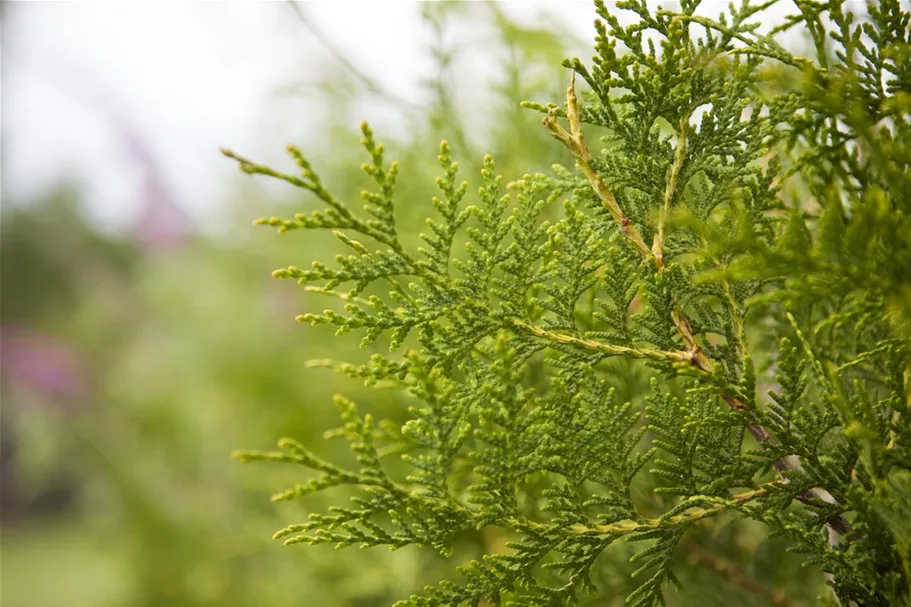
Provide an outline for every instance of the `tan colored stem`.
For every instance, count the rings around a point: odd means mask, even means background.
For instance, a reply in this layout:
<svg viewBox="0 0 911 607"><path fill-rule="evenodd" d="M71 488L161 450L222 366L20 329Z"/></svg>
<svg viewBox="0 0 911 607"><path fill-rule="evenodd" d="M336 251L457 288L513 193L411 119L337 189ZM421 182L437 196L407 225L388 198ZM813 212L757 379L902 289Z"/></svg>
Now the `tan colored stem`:
<svg viewBox="0 0 911 607"><path fill-rule="evenodd" d="M673 362L690 362L690 353L683 351L667 351L637 348L615 345L588 339L579 338L568 335L547 330L516 319L512 321L516 327L528 333L552 342L565 344L613 355L621 355L633 358L642 358L654 360Z"/></svg>
<svg viewBox="0 0 911 607"><path fill-rule="evenodd" d="M553 137L560 141L571 151L583 173L600 199L622 231L640 252L646 260L649 255L649 249L639 232L624 213L607 185L592 165L592 159L585 143L581 128L580 111L574 88L575 78L573 73L567 93L567 115L570 126L570 131L566 131L556 120L556 115L553 110L543 119L542 123L549 131Z"/></svg>
<svg viewBox="0 0 911 607"><path fill-rule="evenodd" d="M631 534L664 529L672 529L697 522L717 515L727 510L747 503L755 499L769 495L769 489L765 486L758 489L726 498L711 496L696 496L715 505L707 507L694 507L675 516L655 518L644 518L637 520L627 520L605 525L592 525L588 526L579 524L564 528L554 529L562 533L599 537L604 536L620 537ZM522 518L511 520L510 523L518 527L532 527L538 529L547 529L550 525L546 523L539 523Z"/></svg>
<svg viewBox="0 0 911 607"><path fill-rule="evenodd" d="M651 252L659 269L663 268L663 254L666 226L672 203L676 190L680 172L686 156L688 121L688 115L680 119L678 138L674 160L669 173L664 197L663 206L660 213L657 232L653 241Z"/></svg>

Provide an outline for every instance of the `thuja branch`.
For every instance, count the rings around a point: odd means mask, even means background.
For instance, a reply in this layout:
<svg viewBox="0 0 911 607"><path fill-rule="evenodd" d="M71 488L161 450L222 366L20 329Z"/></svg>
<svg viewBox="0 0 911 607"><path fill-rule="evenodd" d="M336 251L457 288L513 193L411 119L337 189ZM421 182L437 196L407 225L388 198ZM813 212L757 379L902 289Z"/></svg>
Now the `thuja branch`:
<svg viewBox="0 0 911 607"><path fill-rule="evenodd" d="M440 145L438 191L409 187L409 208L432 200L421 249L407 253L399 241L393 188L397 172L364 124L362 144L373 161L361 167L377 184L363 193L363 214L330 194L301 154L291 148L300 175L286 175L229 152L245 172L273 176L310 191L325 204L315 213L259 222L284 230L326 228L356 254L275 272L339 299L343 310L303 314L304 321L363 333L362 347L388 340L391 352L408 345L402 357L375 353L363 364L316 362L375 386L406 390L410 404L379 423L339 398L343 427L328 434L346 438L360 466L343 470L290 443L288 454L240 457L303 464L310 479L275 496L282 501L344 484L353 491L352 507L337 506L278 533L290 543L380 546L427 545L449 557L471 532L495 529L511 543L484 546L491 553L463 568L461 582L443 582L399 604L410 607L497 604L577 605L583 593L613 594L597 574L602 552L616 540L643 541L630 607L659 606L667 584L702 579L674 571L674 552L692 526L728 511L758 521L827 576L842 605L907 604L911 553L907 550L910 470L907 316L893 296L907 282L909 186L908 66L911 15L892 0L872 4L861 20L844 10L850 3L801 1L785 27L806 25L817 48L831 50L821 68L786 54L755 16L774 2L736 3L716 21L694 17L699 1L682 0L678 15L637 0L617 2L640 18L628 28L599 0L596 46L591 68L566 62L593 90L582 108L571 79L564 108L526 104L545 113L544 126L573 155L579 174L561 167L504 186L491 156L484 157L476 203L466 205L447 144ZM608 356L640 360L662 373L603 373L598 364ZM610 154L592 157L582 131L582 120L610 131ZM752 356L758 369L774 368L776 389L760 407ZM670 509L654 519L640 489L677 497ZM747 591L757 587L722 565L713 567ZM747 346L747 317L763 331L763 340ZM781 302L797 316L788 325L767 302ZM687 206L692 220L670 226L677 206ZM794 72L771 86L766 67ZM780 480L737 494L774 472ZM379 461L394 454L397 480ZM568 194L561 216L546 205ZM697 41L689 38L687 25L705 25ZM669 139L660 131L665 119L676 132ZM344 234L371 236L366 247ZM779 184L784 174L801 200ZM697 124L690 124L695 108L706 108ZM808 219L805 204L822 209ZM687 380L663 384L674 373ZM795 331L803 349L790 346Z"/></svg>
<svg viewBox="0 0 911 607"><path fill-rule="evenodd" d="M566 98L566 112L570 127L569 132L557 122L556 108L552 108L542 122L554 138L562 142L571 152L589 183L622 231L645 258L649 256L649 248L636 228L622 210L613 194L598 172L593 167L590 153L585 143L581 127L581 120L579 107L575 92L575 75L573 73Z"/></svg>
<svg viewBox="0 0 911 607"><path fill-rule="evenodd" d="M673 163L670 168L660 216L658 230L651 248L646 245L638 230L631 223L604 180L591 164L591 156L585 144L581 126L580 110L575 88L575 73L573 73L566 94L566 114L570 128L569 132L557 122L557 109L552 107L542 122L554 138L563 143L572 154L593 189L608 210L622 232L642 255L646 262L652 261L659 272L664 271L665 267L663 252L667 217L677 188L680 171L685 161L688 123L688 117L681 118ZM715 364L705 354L699 344L689 322L678 304L674 303L671 315L678 334L688 349L685 353L674 353L613 347L610 353L625 354L634 358L650 358L656 360L687 361L706 375L713 375ZM763 450L774 446L774 440L767 430L758 424L748 424L747 429ZM748 412L751 407L732 394L722 394L722 399L734 412ZM836 532L842 534L850 530L850 526L842 516L836 515L825 522ZM786 458L774 461L774 466L780 475L794 467ZM579 339L564 336L558 336L563 342L593 349L600 349ZM798 498L806 504L820 498L814 491L807 491ZM742 327L738 326L738 338L743 339Z"/></svg>
<svg viewBox="0 0 911 607"><path fill-rule="evenodd" d="M468 518L473 525L535 530L545 535L555 535L616 538L653 531L681 529L768 496L776 489L787 483L769 483L756 489L728 497L693 495L659 518L638 517L609 524L568 525L534 521L524 516L509 516L490 522L478 512L448 497L441 499L421 494L393 481L383 473L359 474L342 469L312 454L291 438L279 440L279 447L287 451L237 451L232 455L243 462L262 461L284 462L302 465L320 472L324 476L274 495L272 501L283 501L300 497L328 486L349 485L380 489L399 503L453 511ZM291 525L275 533L275 539L284 539L285 544L322 542L334 529L321 530L319 524L327 520L305 525ZM285 540L289 535L316 530L317 536L299 535ZM403 545L410 542L398 538ZM352 531L353 527L345 527L348 532Z"/></svg>
<svg viewBox="0 0 911 607"><path fill-rule="evenodd" d="M569 132L558 123L556 109L552 108L542 123L555 138L563 143L573 155L591 186L611 215L624 235L630 240L646 262L653 261L659 272L664 269L663 254L663 232L666 213L662 212L662 224L652 248L648 247L637 229L630 221L619 205L610 188L598 172L592 167L590 154L584 142L578 101L575 90L575 73L573 73L566 94L566 112L570 128ZM689 350L692 363L702 371L711 374L713 370L713 365L704 354L698 344L689 323L675 304L672 314L677 331ZM664 204L668 209L676 188L679 171L684 161L686 146L686 127L681 124L681 131L674 162L668 181L667 189L664 198Z"/></svg>

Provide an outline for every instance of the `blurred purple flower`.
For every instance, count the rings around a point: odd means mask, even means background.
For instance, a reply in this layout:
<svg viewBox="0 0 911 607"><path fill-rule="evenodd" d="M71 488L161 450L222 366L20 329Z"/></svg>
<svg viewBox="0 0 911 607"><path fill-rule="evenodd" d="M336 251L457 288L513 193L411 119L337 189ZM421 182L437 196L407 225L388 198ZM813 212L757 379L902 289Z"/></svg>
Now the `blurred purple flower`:
<svg viewBox="0 0 911 607"><path fill-rule="evenodd" d="M188 219L184 211L165 198L159 196L159 191L154 185L147 182L145 188L144 204L136 223L136 237L146 250L152 251L169 250L181 247L188 239L190 235Z"/></svg>
<svg viewBox="0 0 911 607"><path fill-rule="evenodd" d="M141 209L135 225L135 231L138 241L149 251L168 250L181 247L191 236L191 231L189 217L176 201L164 173L156 160L148 143L132 125L124 119L117 119L116 124L129 157L142 174L142 182L140 195Z"/></svg>
<svg viewBox="0 0 911 607"><path fill-rule="evenodd" d="M24 329L3 325L0 329L0 369L5 380L20 384L55 400L66 402L74 402L86 391L88 376L86 367L72 347L54 338L38 335Z"/></svg>

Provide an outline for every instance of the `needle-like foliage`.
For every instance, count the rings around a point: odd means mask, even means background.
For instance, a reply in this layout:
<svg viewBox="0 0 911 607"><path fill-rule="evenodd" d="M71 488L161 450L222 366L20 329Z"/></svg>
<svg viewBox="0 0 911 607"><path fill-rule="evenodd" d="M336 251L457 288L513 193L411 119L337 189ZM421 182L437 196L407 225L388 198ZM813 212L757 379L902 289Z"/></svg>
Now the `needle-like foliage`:
<svg viewBox="0 0 911 607"><path fill-rule="evenodd" d="M494 531L504 538L497 549L459 568L462 575L402 601L400 605L567 605L614 591L599 582L605 554L617 542L631 543L637 588L625 600L635 607L665 604L668 588L682 583L676 552L693 528L731 517L753 519L828 576L832 599L844 605L899 605L911 600L911 90L911 12L896 0L867 4L797 0L794 14L773 20L775 2L744 2L715 17L698 11L699 0L684 0L678 10L655 9L642 0L618 1L617 9L636 13L631 26L599 0L595 54L591 62L566 61L573 74L564 105L523 104L544 114L543 125L575 162L548 175L526 175L506 186L487 155L473 196L445 140L439 148L438 196L425 203L429 217L420 249L403 246L396 218L398 168L363 123L364 171L374 182L360 209L334 196L299 150L288 148L300 172L285 174L227 151L246 173L273 176L312 193L323 207L309 214L258 220L279 230L328 229L352 251L330 264L282 268L273 273L337 297L339 307L300 315L298 321L359 334L364 348L387 343L391 353L334 368L371 385L396 385L414 398L405 424L381 423L341 396L336 399L344 425L335 433L349 440L360 468L340 468L290 438L276 452L239 451L237 458L298 463L313 474L304 483L274 496L283 501L344 484L359 490L350 503L277 532L286 544L425 546L451 557L462 534ZM787 34L808 30L813 57L786 49ZM603 150L590 151L595 132L602 133Z"/></svg>

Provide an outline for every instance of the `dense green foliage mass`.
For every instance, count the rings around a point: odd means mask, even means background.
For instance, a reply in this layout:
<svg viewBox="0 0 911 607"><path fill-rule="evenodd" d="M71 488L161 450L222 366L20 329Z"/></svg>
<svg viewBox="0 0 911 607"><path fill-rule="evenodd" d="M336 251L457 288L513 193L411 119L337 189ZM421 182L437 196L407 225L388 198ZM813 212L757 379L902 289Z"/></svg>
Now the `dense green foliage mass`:
<svg viewBox="0 0 911 607"><path fill-rule="evenodd" d="M864 5L801 0L780 25L759 27L775 0L755 5L746 0L715 19L697 11L699 0L685 0L678 11L651 8L642 0L617 3L637 18L627 27L599 0L595 55L590 66L575 58L564 63L574 73L563 105L523 104L544 114L543 125L574 165L504 183L491 156L484 156L478 188L470 194L447 142L440 144L438 186L419 248L400 229L399 169L363 123L364 171L375 184L361 193L362 210L337 197L298 148L288 147L299 172L283 173L228 151L246 173L274 176L310 193L323 205L318 211L258 221L281 231L329 230L351 251L331 264L281 268L273 273L338 301L338 306L297 317L302 322L358 334L374 355L360 363L314 361L375 387L404 390L412 399L406 415L335 397L343 425L328 435L347 439L358 464L335 464L294 439L282 439L276 452L238 451L238 459L296 463L314 474L272 498L281 502L340 487L352 490L348 506L334 506L276 533L285 543L398 548L417 546L458 557L461 538L481 534L486 554L460 567L460 574L399 603L403 605L564 605L615 597L625 586L610 576L615 549L635 564L627 604L641 607L669 602L694 563L712 568L768 604L790 604L791 599L714 559L738 539L737 519L753 521L829 580L821 600L848 605L903 605L911 598L911 15L897 0ZM814 51L808 59L784 48L786 32L809 31ZM604 149L592 153L582 132L601 133Z"/></svg>

